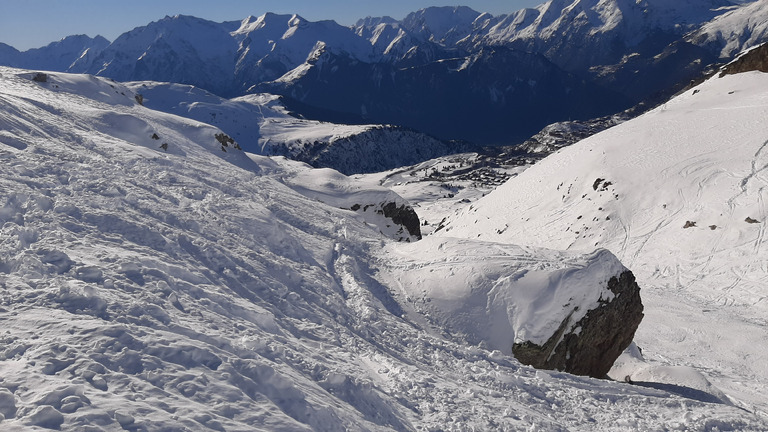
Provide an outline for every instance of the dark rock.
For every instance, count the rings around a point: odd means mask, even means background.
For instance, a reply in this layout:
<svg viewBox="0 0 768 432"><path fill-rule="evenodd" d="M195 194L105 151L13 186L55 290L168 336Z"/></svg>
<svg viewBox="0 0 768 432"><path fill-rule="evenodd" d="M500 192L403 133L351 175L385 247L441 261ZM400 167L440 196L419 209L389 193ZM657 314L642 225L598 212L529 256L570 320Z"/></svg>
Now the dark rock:
<svg viewBox="0 0 768 432"><path fill-rule="evenodd" d="M404 226L411 236L415 236L419 240L422 238L420 226L420 222L418 216L411 206L405 205L398 206L393 202L389 202L382 207L384 216L391 219L396 224Z"/></svg>
<svg viewBox="0 0 768 432"><path fill-rule="evenodd" d="M241 150L241 148L237 142L234 139L224 133L220 133L215 135L216 140L220 143L222 147L222 151L226 151L225 147L232 145L236 150Z"/></svg>
<svg viewBox="0 0 768 432"><path fill-rule="evenodd" d="M593 188L596 192L600 184L606 179L599 178L597 178L593 184Z"/></svg>
<svg viewBox="0 0 768 432"><path fill-rule="evenodd" d="M42 83L46 83L48 80L48 75L44 73L38 72L32 79L33 81Z"/></svg>
<svg viewBox="0 0 768 432"><path fill-rule="evenodd" d="M696 222L692 221L686 221L686 222L683 227L684 229L693 228L691 227L696 227Z"/></svg>
<svg viewBox="0 0 768 432"><path fill-rule="evenodd" d="M138 104L143 106L143 99L144 101L143 95L139 94L136 94L134 98Z"/></svg>
<svg viewBox="0 0 768 432"><path fill-rule="evenodd" d="M745 222L752 224L757 224L761 222L757 220L750 217L747 217L745 220Z"/></svg>
<svg viewBox="0 0 768 432"><path fill-rule="evenodd" d="M721 77L727 75L753 71L768 72L768 44L764 44L759 47L751 50L723 68L720 74Z"/></svg>
<svg viewBox="0 0 768 432"><path fill-rule="evenodd" d="M632 341L636 330L643 317L643 307L640 297L640 290L631 271L626 271L617 277L612 277L608 282L608 289L616 295L611 301L601 301L600 306L591 310L573 326L570 315L565 319L555 334L542 346L527 342L512 345L512 352L520 362L537 368L563 371L578 375L585 375L597 378L605 377L617 358Z"/></svg>

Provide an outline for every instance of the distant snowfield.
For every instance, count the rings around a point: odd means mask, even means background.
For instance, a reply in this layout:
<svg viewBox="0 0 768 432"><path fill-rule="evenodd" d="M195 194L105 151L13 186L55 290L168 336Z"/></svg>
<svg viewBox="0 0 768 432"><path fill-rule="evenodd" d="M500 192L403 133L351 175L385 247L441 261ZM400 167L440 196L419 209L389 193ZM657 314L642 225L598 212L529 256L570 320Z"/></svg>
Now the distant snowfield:
<svg viewBox="0 0 768 432"><path fill-rule="evenodd" d="M648 360L676 366L691 366L705 374L740 406L764 416L768 413L768 360L768 246L765 235L768 219L768 75L756 72L712 79L648 113L553 154L465 210L438 234L569 250L591 250L599 246L611 250L638 278L647 313L635 339Z"/></svg>
<svg viewBox="0 0 768 432"><path fill-rule="evenodd" d="M34 73L0 67L0 391L0 429L276 431L399 430L768 430L767 417L734 407L704 375L671 363L702 352L690 339L671 342L662 330L651 343L648 333L638 341L654 361L664 356L671 360L639 374L645 363L631 351L623 361L641 386L526 368L502 350L504 332L453 319L446 325L422 304L442 302L443 310L460 309L446 294L483 298L461 281L476 281L482 290L518 270L536 277L524 286L558 296L569 284L555 285L546 279L564 268L585 268L582 287L594 286L622 266L609 251L559 252L492 241L433 237L422 243L393 243L376 224L343 207L351 195L391 197L388 192L324 170L243 153L215 138L221 131L207 124L148 109L136 103L131 88L88 76L49 74L47 82L33 82ZM644 284L654 312L646 318L646 328L675 331L674 320L705 316L692 309L698 290L677 288L691 299L670 305L690 307L660 320L661 285ZM734 368L748 366L718 351L709 358L723 362L703 372L727 385L745 373ZM744 342L758 327L719 311L721 333ZM733 387L719 387L750 411L760 407L756 391L761 375L735 395ZM548 321L537 319L512 328L508 339L539 334ZM545 303L526 312L552 318L563 311L560 304ZM643 261L629 249L616 253L635 267ZM762 178L745 172L747 197ZM588 306L598 291L583 290L579 305ZM512 298L513 289L499 289L505 301L526 301L534 297ZM611 178L620 189L629 178L617 175ZM763 226L751 223L741 231L749 243L749 230ZM703 210L695 215L701 227L707 221ZM728 79L734 89L750 80ZM734 286L732 294L758 290ZM752 345L755 365L763 354ZM765 217L754 208L745 209L756 218ZM509 320L512 315L501 313L490 316Z"/></svg>

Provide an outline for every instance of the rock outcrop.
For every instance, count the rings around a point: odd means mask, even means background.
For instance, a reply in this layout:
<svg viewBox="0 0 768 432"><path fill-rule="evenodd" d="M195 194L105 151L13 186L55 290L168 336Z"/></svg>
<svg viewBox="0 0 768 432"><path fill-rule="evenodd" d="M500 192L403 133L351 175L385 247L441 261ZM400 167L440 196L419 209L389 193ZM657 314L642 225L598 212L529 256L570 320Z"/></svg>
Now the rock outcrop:
<svg viewBox="0 0 768 432"><path fill-rule="evenodd" d="M571 314L565 319L558 330L546 343L540 346L529 342L513 344L512 352L520 362L537 368L559 370L575 374L601 378L605 377L615 361L626 347L632 342L635 332L643 317L643 307L640 297L639 288L633 275L629 270L616 277L611 278L608 282L608 289L616 295L612 300L603 302L600 307L591 310L574 325L571 321Z"/></svg>
<svg viewBox="0 0 768 432"><path fill-rule="evenodd" d="M387 218L390 218L395 224L404 226L410 235L420 240L422 238L419 218L417 214L411 206L403 204L398 206L398 204L394 202L387 202L382 208L383 215Z"/></svg>
<svg viewBox="0 0 768 432"><path fill-rule="evenodd" d="M753 71L768 72L768 43L767 43L749 51L734 61L723 68L720 77L727 75Z"/></svg>

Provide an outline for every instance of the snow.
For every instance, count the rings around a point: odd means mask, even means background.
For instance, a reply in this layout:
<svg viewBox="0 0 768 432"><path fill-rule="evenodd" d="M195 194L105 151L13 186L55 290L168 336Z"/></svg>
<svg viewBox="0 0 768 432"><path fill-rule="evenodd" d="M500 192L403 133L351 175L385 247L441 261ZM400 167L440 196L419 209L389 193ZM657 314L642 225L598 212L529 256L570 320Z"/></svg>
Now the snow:
<svg viewBox="0 0 768 432"><path fill-rule="evenodd" d="M441 227L441 222L457 214L471 203L488 194L508 178L515 176L530 166L502 166L480 170L479 176L472 172L477 165L485 163L478 153L465 153L452 155L428 160L414 165L377 173L354 175L357 181L370 186L383 186L392 190L407 200L416 210L422 222L422 234L428 234Z"/></svg>
<svg viewBox="0 0 768 432"><path fill-rule="evenodd" d="M231 136L248 152L265 155L276 154L272 146L276 144L286 145L294 152L300 151L305 143L319 141L331 141L361 133L374 127L373 125L344 125L300 119L290 115L277 96L266 94L254 94L231 99L222 98L195 87L177 84L140 81L125 83L128 88L144 97L144 104L148 107L214 125L225 131Z"/></svg>
<svg viewBox="0 0 768 432"><path fill-rule="evenodd" d="M473 23L481 14L465 6L452 7L446 6L444 7L429 7L410 14L403 19L402 26L413 33L422 35L425 39L450 46L455 44L459 40L465 37L473 29Z"/></svg>
<svg viewBox="0 0 768 432"><path fill-rule="evenodd" d="M393 244L389 246L398 258L387 278L393 278L407 300L418 311L452 332L465 332L469 341L511 355L512 342L521 343L527 340L541 346L553 335L567 318L572 325L566 328L567 332L591 310L599 306L599 300L611 300L614 296L607 288L608 279L613 275L620 275L625 269L610 252L603 250L587 256L507 245L430 237L416 244Z"/></svg>
<svg viewBox="0 0 768 432"><path fill-rule="evenodd" d="M720 53L720 57L724 59L733 57L748 48L753 47L765 41L768 30L768 4L758 1L732 10L705 24L699 29L686 37L688 41L703 46L714 45Z"/></svg>
<svg viewBox="0 0 768 432"><path fill-rule="evenodd" d="M50 73L48 83L32 82L33 72L0 67L0 303L0 428L7 430L185 430L628 430L764 430L767 419L728 405L662 389L530 369L504 353L468 339L469 326L441 327L400 300L403 291L387 282L399 277L413 293L420 289L407 283L432 271L434 281L445 280L462 296L460 277L475 268L480 289L490 287L495 273L503 286L506 264L528 269L543 280L572 264L575 273L601 279L620 265L607 252L565 253L472 240L434 238L424 243L396 244L355 214L297 192L300 182L333 199L371 188L325 170L312 173L308 168L223 147L214 137L220 130L203 122L182 118L137 104L131 88L93 77ZM542 267L535 270L521 259L542 257ZM556 285L543 285L544 292L561 293ZM587 304L595 292L578 291ZM560 309L545 301L540 312ZM536 322L524 329L537 334Z"/></svg>
<svg viewBox="0 0 768 432"><path fill-rule="evenodd" d="M647 358L669 365L690 366L707 374L711 381L747 410L768 413L768 402L764 395L766 368L766 298L765 283L768 273L764 235L768 214L765 204L767 185L768 99L768 75L756 72L712 79L640 117L610 129L553 154L477 202L452 221L438 234L559 249L588 251L600 247L611 251L636 275L646 307L646 316L635 338Z"/></svg>
<svg viewBox="0 0 768 432"><path fill-rule="evenodd" d="M331 167L346 173L379 171L412 163L452 152L461 145L443 142L419 132L387 125L349 125L308 120L294 116L283 104L280 97L269 94L253 94L231 99L221 98L194 86L142 81L125 83L128 88L142 96L144 105L152 109L159 110L214 125L236 140L240 147L248 152L264 155L281 155L304 161L315 166Z"/></svg>

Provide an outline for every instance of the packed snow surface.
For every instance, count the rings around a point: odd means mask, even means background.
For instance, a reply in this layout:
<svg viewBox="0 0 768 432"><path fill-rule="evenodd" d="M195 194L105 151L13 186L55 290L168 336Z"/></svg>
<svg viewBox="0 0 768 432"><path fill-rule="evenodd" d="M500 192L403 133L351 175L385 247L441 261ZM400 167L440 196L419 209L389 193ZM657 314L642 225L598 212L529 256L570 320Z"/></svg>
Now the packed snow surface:
<svg viewBox="0 0 768 432"><path fill-rule="evenodd" d="M765 390L768 380L768 246L765 241L768 213L768 74L752 72L712 79L636 119L610 129L551 155L477 202L448 224L442 235L571 250L609 249L635 274L643 292L646 316L635 339L647 358L703 370L717 386L747 410L768 414L768 401Z"/></svg>
<svg viewBox="0 0 768 432"><path fill-rule="evenodd" d="M438 238L423 243L394 243L353 212L336 207L330 199L355 191L351 181L325 171L317 172L320 186L298 192L311 172L260 156L250 156L215 139L220 130L207 124L162 113L137 104L131 89L101 78L52 73L42 78L31 72L0 67L0 366L0 430L215 430L220 431L335 430L765 430L766 419L711 398L702 380L699 392L686 391L690 379L666 388L584 378L526 368L502 351L474 341L470 325L454 321L443 327L401 296L421 292L412 283L423 279L434 293L442 279L458 290L464 274L484 289L510 275L504 267L529 260L547 293L558 287L546 280L569 265L597 282L621 265L609 252L563 253L497 243ZM439 302L448 310L463 307L437 294L420 300ZM526 310L529 315L562 309L548 306ZM526 324L533 334L542 322L537 319ZM593 293L581 291L586 305ZM484 298L465 290L456 293Z"/></svg>

